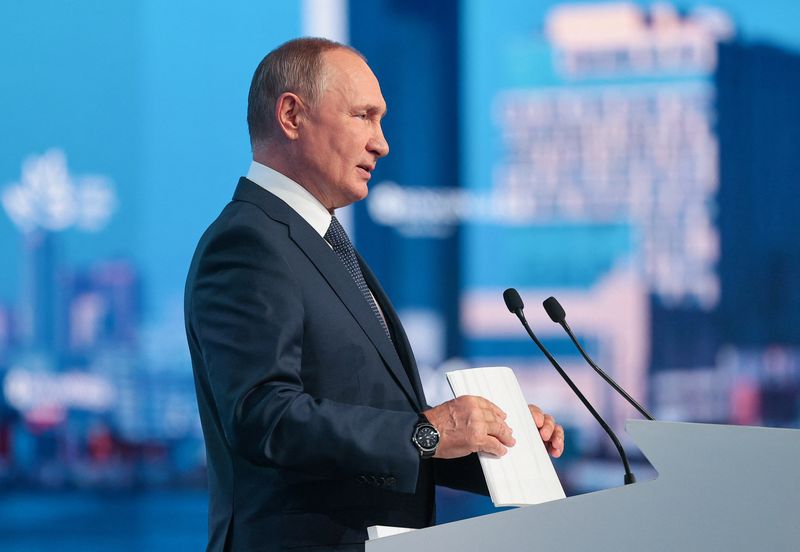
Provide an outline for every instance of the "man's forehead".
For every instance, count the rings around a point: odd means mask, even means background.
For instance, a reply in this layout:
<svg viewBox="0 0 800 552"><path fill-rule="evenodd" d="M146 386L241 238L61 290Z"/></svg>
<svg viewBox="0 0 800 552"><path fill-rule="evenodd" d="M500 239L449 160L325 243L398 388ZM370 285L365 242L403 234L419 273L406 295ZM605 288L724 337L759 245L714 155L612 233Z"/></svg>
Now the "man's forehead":
<svg viewBox="0 0 800 552"><path fill-rule="evenodd" d="M329 77L340 78L344 81L350 80L365 84L371 81L377 86L377 79L370 68L363 59L354 53L342 49L330 51L325 53L324 61L326 71Z"/></svg>
<svg viewBox="0 0 800 552"><path fill-rule="evenodd" d="M326 51L322 53L322 58L325 63L338 66L345 64L360 65L367 66L365 59L359 54L346 48L338 47Z"/></svg>
<svg viewBox="0 0 800 552"><path fill-rule="evenodd" d="M369 109L385 110L385 104L377 78L363 59L358 55L346 49L339 49L325 52L324 57L326 65L326 90L347 94L354 103Z"/></svg>

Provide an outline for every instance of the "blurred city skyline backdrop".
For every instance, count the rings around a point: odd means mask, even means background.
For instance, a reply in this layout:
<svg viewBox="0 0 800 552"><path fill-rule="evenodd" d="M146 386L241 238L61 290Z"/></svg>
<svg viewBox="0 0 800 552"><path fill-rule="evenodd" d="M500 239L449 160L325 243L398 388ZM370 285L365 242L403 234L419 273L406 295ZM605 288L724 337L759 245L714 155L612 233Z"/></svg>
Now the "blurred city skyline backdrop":
<svg viewBox="0 0 800 552"><path fill-rule="evenodd" d="M800 3L735 0L699 2L364 1L245 2L177 4L130 0L117 3L10 2L0 8L2 148L0 159L0 242L7 264L0 274L0 492L15 500L0 509L0 544L35 550L75 532L67 513L101 510L92 493L138 493L112 502L123 511L172 510L180 521L171 529L144 519L130 530L133 548L201 547L205 537L205 459L182 316L183 283L194 246L205 228L227 202L250 160L245 113L250 76L261 58L276 45L299 35L322 35L351 44L363 52L378 77L390 110L383 127L392 151L374 172L368 199L342 213L355 242L386 288L407 328L431 405L451 398L443 372L462 367L509 364L518 374L528 399L553 412L568 429L568 450L556 465L568 495L619 485L623 475L612 447L502 304L505 287L518 287L534 329L619 432L636 413L597 379L541 308L541 300L555 294L566 308L568 320L595 360L662 419L800 428L800 223L797 219L800 128ZM440 521L491 511L487 501L441 491ZM120 544L101 527L89 527L80 546ZM656 476L626 438L642 478ZM32 534L42 518L55 522L52 536Z"/></svg>

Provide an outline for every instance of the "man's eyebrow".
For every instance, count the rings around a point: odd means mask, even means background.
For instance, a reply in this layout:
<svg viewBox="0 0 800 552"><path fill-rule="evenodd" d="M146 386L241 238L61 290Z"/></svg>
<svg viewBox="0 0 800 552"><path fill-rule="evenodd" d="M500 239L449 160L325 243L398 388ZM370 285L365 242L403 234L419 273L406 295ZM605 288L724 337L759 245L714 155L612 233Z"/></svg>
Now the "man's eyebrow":
<svg viewBox="0 0 800 552"><path fill-rule="evenodd" d="M364 111L370 114L374 114L381 113L381 120L387 115L388 109L384 107L376 105L368 104L357 106L353 109L359 112Z"/></svg>

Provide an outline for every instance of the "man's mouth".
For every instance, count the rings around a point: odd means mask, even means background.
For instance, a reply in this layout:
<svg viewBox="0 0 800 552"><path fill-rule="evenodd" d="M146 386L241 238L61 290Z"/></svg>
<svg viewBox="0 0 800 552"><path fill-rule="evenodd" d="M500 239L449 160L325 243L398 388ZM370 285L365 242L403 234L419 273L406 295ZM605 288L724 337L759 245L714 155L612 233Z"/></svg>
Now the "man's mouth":
<svg viewBox="0 0 800 552"><path fill-rule="evenodd" d="M374 165L360 164L360 165L356 166L363 171L367 176L371 176L371 172L373 171L375 167Z"/></svg>

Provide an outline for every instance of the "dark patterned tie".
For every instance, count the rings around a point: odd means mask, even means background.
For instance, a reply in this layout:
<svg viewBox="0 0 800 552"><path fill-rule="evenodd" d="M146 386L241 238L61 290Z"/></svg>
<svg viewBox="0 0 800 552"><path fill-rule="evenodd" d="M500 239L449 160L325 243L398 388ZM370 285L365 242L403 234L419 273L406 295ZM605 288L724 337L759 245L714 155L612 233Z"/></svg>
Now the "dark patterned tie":
<svg viewBox="0 0 800 552"><path fill-rule="evenodd" d="M324 237L344 264L347 270L389 339L391 342L391 337L388 328L368 287L365 281L356 256L355 251L344 229L335 216L332 216L331 224Z"/></svg>

